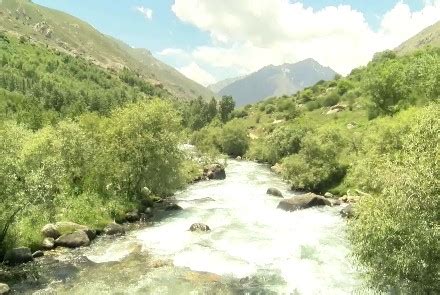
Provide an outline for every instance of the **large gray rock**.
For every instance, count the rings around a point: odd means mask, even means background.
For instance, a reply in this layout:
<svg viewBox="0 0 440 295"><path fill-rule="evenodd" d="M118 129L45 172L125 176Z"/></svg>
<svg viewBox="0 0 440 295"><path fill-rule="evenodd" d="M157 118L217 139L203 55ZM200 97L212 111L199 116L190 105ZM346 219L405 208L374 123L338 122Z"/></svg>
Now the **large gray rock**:
<svg viewBox="0 0 440 295"><path fill-rule="evenodd" d="M170 204L165 207L165 211L180 211L184 209L182 207L178 205L173 203L174 204Z"/></svg>
<svg viewBox="0 0 440 295"><path fill-rule="evenodd" d="M224 180L226 177L225 168L223 165L216 163L217 164L212 164L204 168L204 176L209 179L214 180Z"/></svg>
<svg viewBox="0 0 440 295"><path fill-rule="evenodd" d="M129 212L125 214L125 219L129 222L131 223L139 221L141 216L140 215L139 211L138 210L134 210L134 211Z"/></svg>
<svg viewBox="0 0 440 295"><path fill-rule="evenodd" d="M108 225L104 228L104 233L107 235L123 235L125 234L125 230L124 227L116 223L112 223Z"/></svg>
<svg viewBox="0 0 440 295"><path fill-rule="evenodd" d="M69 248L76 248L90 245L90 240L88 236L85 231L81 230L68 234L65 234L60 237L55 241L55 245L57 246Z"/></svg>
<svg viewBox="0 0 440 295"><path fill-rule="evenodd" d="M44 252L39 250L37 251L32 254L33 258L39 258L44 256Z"/></svg>
<svg viewBox="0 0 440 295"><path fill-rule="evenodd" d="M288 199L282 200L279 204L277 208L287 211L294 211L319 206L331 206L331 202L329 200L322 196L317 195L312 193L301 195Z"/></svg>
<svg viewBox="0 0 440 295"><path fill-rule="evenodd" d="M91 230L86 226L82 225L71 222L58 222L55 224L48 224L44 226L41 232L42 232L43 237L47 237L56 239L63 235L73 233L80 230L87 231Z"/></svg>
<svg viewBox="0 0 440 295"><path fill-rule="evenodd" d="M55 246L55 239L53 238L44 238L42 244L42 248L45 250L50 250L54 248Z"/></svg>
<svg viewBox="0 0 440 295"><path fill-rule="evenodd" d="M270 188L267 190L267 194L270 195L277 197L283 198L283 195L279 189L275 188Z"/></svg>
<svg viewBox="0 0 440 295"><path fill-rule="evenodd" d="M19 248L15 248L10 250L6 252L4 259L4 263L10 265L16 265L32 261L33 259L31 249L26 247L21 247Z"/></svg>
<svg viewBox="0 0 440 295"><path fill-rule="evenodd" d="M353 204L349 204L340 211L341 216L345 218L353 218L355 216L355 212L354 209Z"/></svg>
<svg viewBox="0 0 440 295"><path fill-rule="evenodd" d="M206 232L211 230L209 226L205 224L201 223L194 223L196 224L192 224L189 230L192 232Z"/></svg>
<svg viewBox="0 0 440 295"><path fill-rule="evenodd" d="M0 283L0 294L3 295L1 294L5 294L9 293L10 289L8 285L3 283Z"/></svg>

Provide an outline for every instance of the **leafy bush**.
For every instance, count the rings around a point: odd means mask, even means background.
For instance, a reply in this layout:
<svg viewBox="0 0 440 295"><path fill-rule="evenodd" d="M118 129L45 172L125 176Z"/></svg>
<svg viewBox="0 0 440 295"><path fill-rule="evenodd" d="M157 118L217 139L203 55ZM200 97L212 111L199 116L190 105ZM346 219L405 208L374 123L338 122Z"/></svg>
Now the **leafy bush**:
<svg viewBox="0 0 440 295"><path fill-rule="evenodd" d="M319 192L323 192L340 182L345 175L345 167L338 160L339 154L344 147L345 143L344 139L337 130L323 128L316 133L309 133L302 142L301 149L298 154L292 155L283 160L284 172L284 176L291 184L293 189L304 190L309 190Z"/></svg>
<svg viewBox="0 0 440 295"><path fill-rule="evenodd" d="M363 198L357 207L357 218L352 221L349 230L349 236L354 246L355 257L367 268L372 284L377 288L387 291L391 288L400 288L404 293L413 294L437 294L440 290L440 184L440 120L440 109L436 106L432 106L415 115L411 121L410 130L400 136L401 147L386 151L381 158L374 159L379 173L375 173L376 178L366 177L371 186L380 189L371 196Z"/></svg>
<svg viewBox="0 0 440 295"><path fill-rule="evenodd" d="M238 119L234 119L226 124L222 129L221 138L220 142L222 151L226 154L235 157L244 155L248 149L249 145L249 139L246 126L243 121Z"/></svg>

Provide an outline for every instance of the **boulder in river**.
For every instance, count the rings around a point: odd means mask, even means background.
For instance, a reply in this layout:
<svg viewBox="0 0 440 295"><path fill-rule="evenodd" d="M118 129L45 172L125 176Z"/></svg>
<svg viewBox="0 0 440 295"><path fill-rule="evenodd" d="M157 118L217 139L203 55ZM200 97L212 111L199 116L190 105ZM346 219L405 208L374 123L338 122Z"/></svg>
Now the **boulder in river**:
<svg viewBox="0 0 440 295"><path fill-rule="evenodd" d="M65 234L60 237L55 241L55 245L57 246L69 248L76 248L80 247L87 246L90 244L90 240L88 236L85 231L81 230L68 234Z"/></svg>
<svg viewBox="0 0 440 295"><path fill-rule="evenodd" d="M324 195L324 197L329 198L334 198L334 195L332 193L328 192L327 191Z"/></svg>
<svg viewBox="0 0 440 295"><path fill-rule="evenodd" d="M279 189L275 188L270 188L267 190L267 194L270 195L277 197L283 198L283 195Z"/></svg>
<svg viewBox="0 0 440 295"><path fill-rule="evenodd" d="M136 222L140 220L140 215L138 210L134 210L125 214L125 219L129 222L131 223Z"/></svg>
<svg viewBox="0 0 440 295"><path fill-rule="evenodd" d="M1 294L5 294L9 293L10 289L8 285L3 283L0 283L0 294L3 295Z"/></svg>
<svg viewBox="0 0 440 295"><path fill-rule="evenodd" d="M195 223L191 225L189 230L192 232L207 232L211 230L209 226L205 224L201 223Z"/></svg>
<svg viewBox="0 0 440 295"><path fill-rule="evenodd" d="M20 264L29 262L33 260L31 249L26 247L21 247L19 248L15 248L10 250L6 252L3 262L8 265L12 265L12 266Z"/></svg>
<svg viewBox="0 0 440 295"><path fill-rule="evenodd" d="M345 218L353 218L355 215L353 204L349 204L340 211L341 216Z"/></svg>
<svg viewBox="0 0 440 295"><path fill-rule="evenodd" d="M165 207L165 211L179 211L184 209L180 206L174 203L172 204L170 204Z"/></svg>
<svg viewBox="0 0 440 295"><path fill-rule="evenodd" d="M123 226L119 224L115 223L111 223L104 228L104 233L107 235L123 235L125 234L125 230Z"/></svg>
<svg viewBox="0 0 440 295"><path fill-rule="evenodd" d="M50 237L46 237L48 238L44 238L42 244L42 248L45 250L50 250L54 248L55 246L55 239Z"/></svg>
<svg viewBox="0 0 440 295"><path fill-rule="evenodd" d="M331 206L331 202L324 197L311 193L301 195L288 199L282 200L279 204L277 208L287 211L293 211L305 209L318 206Z"/></svg>
<svg viewBox="0 0 440 295"><path fill-rule="evenodd" d="M33 258L39 258L44 256L44 252L39 250L39 251L34 252L32 255Z"/></svg>
<svg viewBox="0 0 440 295"><path fill-rule="evenodd" d="M216 163L205 167L204 170L204 176L209 179L214 180L224 180L226 177L225 168L223 165Z"/></svg>

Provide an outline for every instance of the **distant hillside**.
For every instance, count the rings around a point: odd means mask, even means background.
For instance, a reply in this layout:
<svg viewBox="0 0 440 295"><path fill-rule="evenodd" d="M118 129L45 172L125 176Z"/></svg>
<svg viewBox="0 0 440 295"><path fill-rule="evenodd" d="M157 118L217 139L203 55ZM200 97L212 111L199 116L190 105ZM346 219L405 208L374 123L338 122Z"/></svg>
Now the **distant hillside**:
<svg viewBox="0 0 440 295"><path fill-rule="evenodd" d="M244 78L244 76L240 76L240 77L229 78L218 82L214 84L208 86L208 90L209 89L215 93L217 93L221 91L222 89L239 80Z"/></svg>
<svg viewBox="0 0 440 295"><path fill-rule="evenodd" d="M293 64L285 64L278 66L270 65L231 84L219 91L219 95L229 95L233 96L236 102L237 106L242 106L260 101L265 98L273 96L289 95L305 88L313 85L321 80L330 80L334 78L337 73L330 68L321 65L313 59L309 59Z"/></svg>
<svg viewBox="0 0 440 295"><path fill-rule="evenodd" d="M26 0L1 0L0 5L0 30L7 31L18 36L24 36L43 43L60 50L76 56L81 56L103 67L117 69L127 67L138 72L143 75L145 79L155 84L161 84L175 96L181 98L193 98L198 96L209 97L213 96L212 92L206 88L187 78L176 70L154 58L148 50L142 49L134 49L120 41L100 33L90 25L68 14L41 6Z"/></svg>
<svg viewBox="0 0 440 295"><path fill-rule="evenodd" d="M415 36L405 42L398 47L396 51L402 54L406 54L426 46L429 45L437 47L440 47L440 22L437 23L425 29L421 32Z"/></svg>

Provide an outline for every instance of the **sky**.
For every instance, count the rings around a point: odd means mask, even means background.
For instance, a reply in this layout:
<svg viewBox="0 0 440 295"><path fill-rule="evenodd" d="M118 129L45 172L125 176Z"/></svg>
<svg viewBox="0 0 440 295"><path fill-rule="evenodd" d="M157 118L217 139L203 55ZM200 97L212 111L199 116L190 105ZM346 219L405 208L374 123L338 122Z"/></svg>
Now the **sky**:
<svg viewBox="0 0 440 295"><path fill-rule="evenodd" d="M394 48L426 27L440 21L440 0L258 0L93 0L33 0L38 4L64 11L86 21L102 32L122 40L133 47L149 49L155 57L174 67L188 77L206 86L224 79L248 74L270 64L294 63L308 58L312 58L344 75L348 74L352 69L366 64L376 52Z"/></svg>

